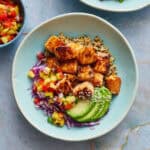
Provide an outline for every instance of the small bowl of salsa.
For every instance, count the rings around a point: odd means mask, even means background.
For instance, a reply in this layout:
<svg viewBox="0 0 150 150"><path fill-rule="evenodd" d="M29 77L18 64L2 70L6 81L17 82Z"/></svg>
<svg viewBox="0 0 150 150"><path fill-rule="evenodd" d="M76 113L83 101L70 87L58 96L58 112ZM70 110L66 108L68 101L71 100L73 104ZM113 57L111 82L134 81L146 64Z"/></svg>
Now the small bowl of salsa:
<svg viewBox="0 0 150 150"><path fill-rule="evenodd" d="M18 38L21 33L22 30L24 25L25 15L24 7L21 1L22 0L0 0L0 48L1 48L10 44Z"/></svg>

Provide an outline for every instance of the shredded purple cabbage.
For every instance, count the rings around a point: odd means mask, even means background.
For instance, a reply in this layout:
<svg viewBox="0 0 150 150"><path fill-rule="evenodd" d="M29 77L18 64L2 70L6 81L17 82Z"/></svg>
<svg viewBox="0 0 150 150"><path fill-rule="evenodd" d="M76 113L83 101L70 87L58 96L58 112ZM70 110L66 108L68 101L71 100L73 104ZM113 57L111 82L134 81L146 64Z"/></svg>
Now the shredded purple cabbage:
<svg viewBox="0 0 150 150"><path fill-rule="evenodd" d="M69 116L65 115L66 124L68 128L73 127L91 127L97 125L99 125L99 121L90 122L84 123L77 122L71 118Z"/></svg>
<svg viewBox="0 0 150 150"><path fill-rule="evenodd" d="M44 70L45 66L46 65L41 65L37 66L33 66L32 69L32 70L35 74L35 76L38 76L40 71L43 70Z"/></svg>

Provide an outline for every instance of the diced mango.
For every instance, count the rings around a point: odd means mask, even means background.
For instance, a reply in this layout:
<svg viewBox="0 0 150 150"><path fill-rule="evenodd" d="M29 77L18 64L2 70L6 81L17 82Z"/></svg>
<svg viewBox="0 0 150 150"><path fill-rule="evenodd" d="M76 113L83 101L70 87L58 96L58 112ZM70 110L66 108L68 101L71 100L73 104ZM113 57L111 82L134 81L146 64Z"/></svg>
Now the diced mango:
<svg viewBox="0 0 150 150"><path fill-rule="evenodd" d="M14 8L17 15L19 15L19 7L17 6Z"/></svg>
<svg viewBox="0 0 150 150"><path fill-rule="evenodd" d="M38 92L42 91L42 86L40 85L37 86L37 90Z"/></svg>
<svg viewBox="0 0 150 150"><path fill-rule="evenodd" d="M53 100L53 99L49 99L48 102L49 106L50 105L55 102Z"/></svg>
<svg viewBox="0 0 150 150"><path fill-rule="evenodd" d="M49 74L51 70L49 67L45 67L43 71L44 71L45 74Z"/></svg>
<svg viewBox="0 0 150 150"><path fill-rule="evenodd" d="M1 40L3 43L7 43L9 41L9 37L8 36L5 36L1 37Z"/></svg>
<svg viewBox="0 0 150 150"><path fill-rule="evenodd" d="M52 74L51 74L50 78L51 82L53 82L57 81L57 79L56 75Z"/></svg>
<svg viewBox="0 0 150 150"><path fill-rule="evenodd" d="M1 35L7 34L7 33L9 30L9 28L6 28L1 31Z"/></svg>
<svg viewBox="0 0 150 150"><path fill-rule="evenodd" d="M30 78L34 78L35 76L34 72L31 70L28 72L28 77Z"/></svg>
<svg viewBox="0 0 150 150"><path fill-rule="evenodd" d="M50 88L55 89L56 89L56 85L52 82L50 84Z"/></svg>
<svg viewBox="0 0 150 150"><path fill-rule="evenodd" d="M76 100L75 96L67 96L64 100L64 102L68 104L69 103L70 104L76 101Z"/></svg>
<svg viewBox="0 0 150 150"><path fill-rule="evenodd" d="M51 82L50 78L46 78L44 81L45 85L46 84Z"/></svg>
<svg viewBox="0 0 150 150"><path fill-rule="evenodd" d="M53 92L46 92L44 93L46 97L48 97L53 98L54 96Z"/></svg>
<svg viewBox="0 0 150 150"><path fill-rule="evenodd" d="M40 78L45 79L47 79L49 77L42 71L41 70L39 74Z"/></svg>
<svg viewBox="0 0 150 150"><path fill-rule="evenodd" d="M12 29L9 29L11 30L7 30L9 31L6 33L11 35L12 34L16 34L16 31Z"/></svg>
<svg viewBox="0 0 150 150"><path fill-rule="evenodd" d="M58 80L64 79L63 78L63 73L56 73L56 76Z"/></svg>
<svg viewBox="0 0 150 150"><path fill-rule="evenodd" d="M53 124L57 125L62 127L62 125L63 127L65 122L64 117L62 113L54 112L52 115L52 120Z"/></svg>

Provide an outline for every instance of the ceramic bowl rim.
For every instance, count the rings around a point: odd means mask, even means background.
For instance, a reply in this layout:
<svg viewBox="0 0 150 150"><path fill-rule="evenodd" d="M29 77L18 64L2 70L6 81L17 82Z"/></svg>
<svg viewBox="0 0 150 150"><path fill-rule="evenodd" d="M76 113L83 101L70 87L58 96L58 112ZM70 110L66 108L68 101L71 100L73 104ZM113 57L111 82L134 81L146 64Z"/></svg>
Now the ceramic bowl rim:
<svg viewBox="0 0 150 150"><path fill-rule="evenodd" d="M92 14L77 12L73 12L75 13L68 13L60 15L59 15L48 20L42 23L36 27L31 31L28 34L22 41L19 46L14 57L13 63L12 66L12 74L11 78L12 82L13 91L15 99L15 100L20 111L29 123L35 128L42 133L48 136L52 137L56 139L67 141L84 141L96 138L101 136L109 132L114 129L114 128L120 124L125 117L129 111L134 102L138 86L139 78L138 68L135 57L133 50L129 43L122 33L114 26L104 19L102 19L102 18ZM26 117L19 104L19 100L17 97L17 95L15 89L15 82L13 78L16 69L15 68L16 61L19 51L20 53L21 48L24 44L25 42L31 34L37 30L42 26L52 21L62 18L66 17L69 16L78 16L91 17L100 21L107 25L115 31L125 43L127 45L128 49L130 52L133 59L134 64L135 68L135 86L133 90L133 94L131 99L130 102L128 109L123 113L118 122L115 122L113 126L108 130L102 133L100 133L96 135L94 135L89 138L75 139L68 138L55 136L53 134L53 136L49 134L44 131L43 131L36 125L30 120Z"/></svg>
<svg viewBox="0 0 150 150"><path fill-rule="evenodd" d="M131 12L140 10L146 7L150 6L150 3L147 3L141 6L137 7L133 9L116 9L106 8L99 6L91 5L87 2L83 1L85 0L80 0L80 2L90 7L92 7L96 9L110 12L114 12L118 13L123 12L121 13L125 12L123 13L127 12Z"/></svg>

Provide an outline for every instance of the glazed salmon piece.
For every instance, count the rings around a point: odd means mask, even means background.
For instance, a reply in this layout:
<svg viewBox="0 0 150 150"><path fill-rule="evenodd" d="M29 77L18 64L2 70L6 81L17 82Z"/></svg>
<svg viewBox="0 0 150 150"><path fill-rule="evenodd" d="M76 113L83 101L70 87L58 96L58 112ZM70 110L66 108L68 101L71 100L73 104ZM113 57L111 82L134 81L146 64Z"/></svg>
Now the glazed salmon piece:
<svg viewBox="0 0 150 150"><path fill-rule="evenodd" d="M65 46L58 46L56 49L55 54L58 59L63 61L66 60L74 59L78 57L80 50L84 47L80 44L75 43L71 42L67 42Z"/></svg>
<svg viewBox="0 0 150 150"><path fill-rule="evenodd" d="M55 54L55 51L57 47L64 46L65 44L63 40L62 41L59 37L52 35L54 36L52 36L46 41L45 46L46 50L47 50L52 53Z"/></svg>
<svg viewBox="0 0 150 150"><path fill-rule="evenodd" d="M95 62L96 60L96 54L94 48L91 46L86 46L88 47L84 47L81 49L77 58L80 64L84 65L89 64L91 64Z"/></svg>
<svg viewBox="0 0 150 150"><path fill-rule="evenodd" d="M99 73L106 74L108 72L110 64L109 58L99 58L95 64L94 69L94 71Z"/></svg>
<svg viewBox="0 0 150 150"><path fill-rule="evenodd" d="M116 75L109 75L111 76L106 77L105 81L106 83L106 87L114 94L118 94L120 92L121 82L121 78Z"/></svg>
<svg viewBox="0 0 150 150"><path fill-rule="evenodd" d="M86 66L81 66L79 67L77 76L80 81L86 81L87 79L87 81L91 80L91 79L93 76L93 71L91 67L89 66L91 65L84 65Z"/></svg>
<svg viewBox="0 0 150 150"><path fill-rule="evenodd" d="M95 86L101 87L104 83L104 75L103 75L100 73L95 73L94 71L94 75L92 79L91 80L92 84Z"/></svg>
<svg viewBox="0 0 150 150"><path fill-rule="evenodd" d="M47 57L46 63L49 68L58 68L59 67L59 63L57 59L55 58L57 57L49 57L48 59Z"/></svg>
<svg viewBox="0 0 150 150"><path fill-rule="evenodd" d="M60 66L63 72L65 73L76 74L77 72L78 67L78 63L77 60L68 60L70 61L62 62Z"/></svg>

